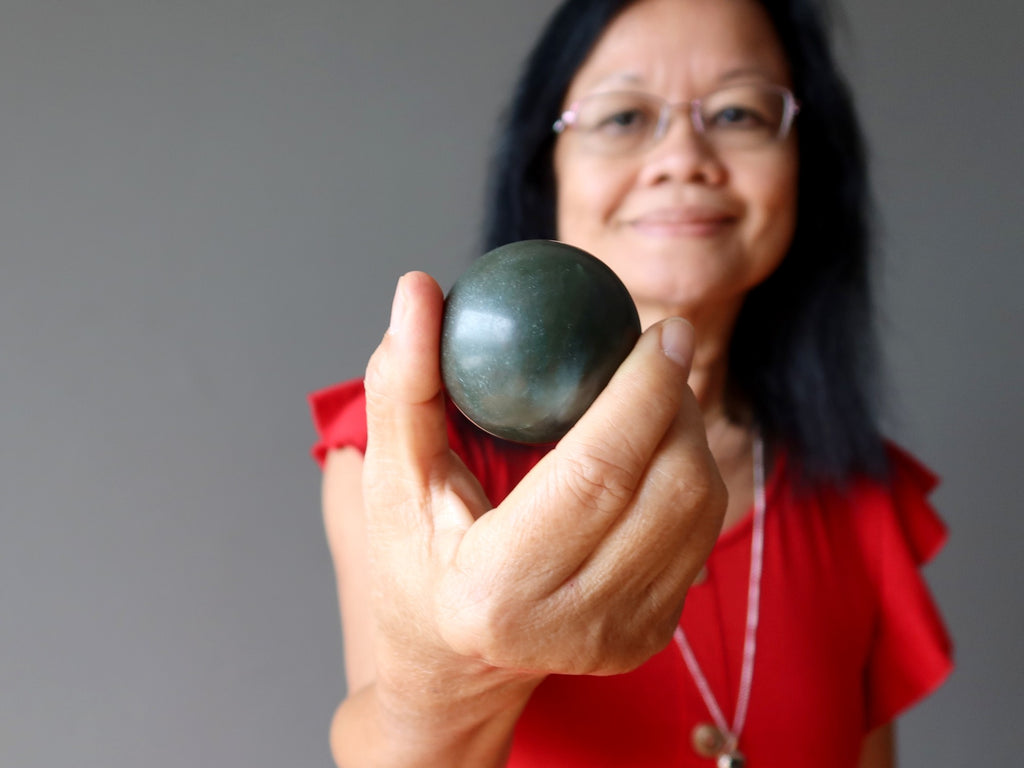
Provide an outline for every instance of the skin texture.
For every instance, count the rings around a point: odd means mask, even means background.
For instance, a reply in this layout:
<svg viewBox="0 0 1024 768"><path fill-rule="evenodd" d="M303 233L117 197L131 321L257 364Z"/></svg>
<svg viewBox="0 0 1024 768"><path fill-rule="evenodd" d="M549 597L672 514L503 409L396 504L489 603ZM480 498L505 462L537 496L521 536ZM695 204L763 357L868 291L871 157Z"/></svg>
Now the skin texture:
<svg viewBox="0 0 1024 768"><path fill-rule="evenodd" d="M516 720L536 685L550 672L611 674L632 669L669 643L685 596L720 531L748 513L751 503L751 433L741 403L730 403L726 419L727 345L743 296L781 263L795 226L797 158L794 139L755 150L713 152L678 112L666 137L642 153L615 159L585 153L570 130L558 137L555 152L559 237L597 255L619 275L636 301L646 332L592 408L498 508L491 510L478 484L447 446L439 366L441 290L429 276L412 272L399 282L390 327L366 369L369 441L365 458L351 448L330 453L324 475L324 522L337 573L350 693L335 715L331 738L335 760L344 768L371 766L502 766ZM785 57L761 8L749 0L640 0L612 23L570 86L567 102L596 90L630 87L680 103L739 78L790 85ZM892 729L887 726L867 737L861 768L893 766Z"/></svg>

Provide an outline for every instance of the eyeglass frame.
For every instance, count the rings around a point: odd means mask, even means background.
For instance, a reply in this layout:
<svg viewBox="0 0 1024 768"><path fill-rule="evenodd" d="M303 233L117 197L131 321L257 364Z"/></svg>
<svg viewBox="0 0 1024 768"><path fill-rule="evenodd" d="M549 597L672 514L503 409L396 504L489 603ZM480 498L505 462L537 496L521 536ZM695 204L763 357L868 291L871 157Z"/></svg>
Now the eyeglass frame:
<svg viewBox="0 0 1024 768"><path fill-rule="evenodd" d="M556 135L561 135L575 124L580 103L591 97L609 94L635 94L657 102L661 102L657 123L649 139L635 148L624 153L626 155L646 149L654 145L666 135L672 121L671 117L674 112L684 107L688 109L691 126L702 138L706 137L706 128L701 110L703 102L716 93L745 85L755 85L782 95L784 103L783 114L778 131L771 141L776 142L785 140L790 133L796 117L799 113L801 106L790 89L781 85L766 83L736 83L718 88L701 97L674 103L653 94L631 90L600 92L582 97L573 101L552 125L552 130Z"/></svg>

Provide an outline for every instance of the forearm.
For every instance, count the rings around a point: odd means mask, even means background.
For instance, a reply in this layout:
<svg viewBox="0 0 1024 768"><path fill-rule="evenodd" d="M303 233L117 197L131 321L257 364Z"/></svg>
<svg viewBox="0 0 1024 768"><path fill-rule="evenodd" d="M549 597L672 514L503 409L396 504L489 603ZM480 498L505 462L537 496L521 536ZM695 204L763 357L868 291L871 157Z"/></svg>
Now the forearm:
<svg viewBox="0 0 1024 768"><path fill-rule="evenodd" d="M394 706L394 696L384 692L374 683L349 696L337 710L331 728L331 749L338 768L434 768L441 765L452 768L499 768L505 765L515 724L537 682L516 681L469 698L455 694L415 710L404 705Z"/></svg>
<svg viewBox="0 0 1024 768"><path fill-rule="evenodd" d="M864 740L858 768L894 768L897 764L895 742L895 725L891 723L880 727L866 735Z"/></svg>

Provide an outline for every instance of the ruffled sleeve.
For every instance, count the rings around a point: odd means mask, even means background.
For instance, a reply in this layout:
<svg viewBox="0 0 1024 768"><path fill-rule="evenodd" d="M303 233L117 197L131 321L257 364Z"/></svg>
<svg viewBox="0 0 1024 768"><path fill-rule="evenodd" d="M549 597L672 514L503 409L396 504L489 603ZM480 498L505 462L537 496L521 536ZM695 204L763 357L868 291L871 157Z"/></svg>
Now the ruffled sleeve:
<svg viewBox="0 0 1024 768"><path fill-rule="evenodd" d="M362 379L355 379L310 393L308 399L312 418L317 434L317 438L311 449L311 454L320 466L324 465L327 453L332 449L352 446L365 453L367 436L365 404L365 393Z"/></svg>
<svg viewBox="0 0 1024 768"><path fill-rule="evenodd" d="M938 481L937 477L908 454L895 446L889 446L891 475L888 488L870 500L865 509L870 523L869 554L878 592L877 624L867 669L867 724L870 729L888 722L910 705L929 694L945 680L953 666L951 640L920 570L941 548L947 538L947 528L927 500Z"/></svg>

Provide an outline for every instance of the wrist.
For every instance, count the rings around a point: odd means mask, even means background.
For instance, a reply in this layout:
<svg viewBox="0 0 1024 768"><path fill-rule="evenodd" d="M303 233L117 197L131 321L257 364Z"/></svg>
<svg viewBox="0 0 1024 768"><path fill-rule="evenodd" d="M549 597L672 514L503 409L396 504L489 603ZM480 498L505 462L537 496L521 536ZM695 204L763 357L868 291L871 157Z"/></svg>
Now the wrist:
<svg viewBox="0 0 1024 768"><path fill-rule="evenodd" d="M503 680L479 678L474 685L466 685L466 680L439 680L425 687L396 686L379 680L350 695L337 711L331 730L332 751L339 768L435 768L440 765L450 768L499 768L506 764L516 723L532 692L542 678L521 676L515 679L502 676Z"/></svg>
<svg viewBox="0 0 1024 768"><path fill-rule="evenodd" d="M513 713L513 723L545 675L516 670L498 668L481 661L459 657L440 663L436 660L418 660L406 658L395 664L384 663L378 659L375 696L381 717L397 728L426 729L436 733L446 731L470 731L505 714Z"/></svg>
<svg viewBox="0 0 1024 768"><path fill-rule="evenodd" d="M413 654L408 654L397 664L379 663L373 694L375 717L395 760L386 764L479 768L504 765L518 718L544 675L497 668L480 661L458 657L444 661L408 658Z"/></svg>

